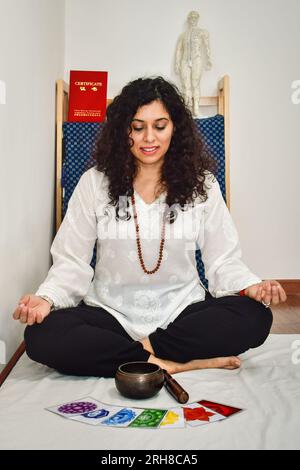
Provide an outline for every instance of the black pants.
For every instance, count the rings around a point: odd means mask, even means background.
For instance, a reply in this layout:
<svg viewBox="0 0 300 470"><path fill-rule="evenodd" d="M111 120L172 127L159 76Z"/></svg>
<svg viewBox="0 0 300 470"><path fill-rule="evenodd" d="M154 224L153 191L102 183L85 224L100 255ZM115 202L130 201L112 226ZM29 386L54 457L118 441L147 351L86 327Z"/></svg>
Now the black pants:
<svg viewBox="0 0 300 470"><path fill-rule="evenodd" d="M41 323L26 327L25 332L26 351L30 358L55 369L64 374L91 376L113 377L120 364L132 361L147 361L150 353L145 350L140 342L132 339L114 317L102 308L87 306L83 302L78 306L54 311ZM150 341L156 357L183 363L195 359L208 358L241 354L251 348L259 347L266 340L272 324L272 311L260 303L245 296L228 296L216 299L210 296L204 300L190 305L165 329L159 328L149 336Z"/></svg>

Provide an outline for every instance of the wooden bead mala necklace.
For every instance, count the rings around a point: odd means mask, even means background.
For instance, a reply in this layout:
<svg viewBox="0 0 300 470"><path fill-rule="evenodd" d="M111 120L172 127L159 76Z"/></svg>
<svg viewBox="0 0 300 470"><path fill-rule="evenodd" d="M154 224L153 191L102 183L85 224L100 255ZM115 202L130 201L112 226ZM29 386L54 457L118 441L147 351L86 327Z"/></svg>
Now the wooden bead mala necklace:
<svg viewBox="0 0 300 470"><path fill-rule="evenodd" d="M165 227L166 219L165 215L167 211L164 212L163 218L160 244L159 255L158 260L156 266L153 270L147 270L143 259L139 230L139 226L137 218L137 213L135 203L135 198L133 193L131 196L131 199L133 208L134 220L136 232L136 238L138 254L140 263L143 270L146 274L154 274L159 268L160 267L163 255L163 251L165 240Z"/></svg>

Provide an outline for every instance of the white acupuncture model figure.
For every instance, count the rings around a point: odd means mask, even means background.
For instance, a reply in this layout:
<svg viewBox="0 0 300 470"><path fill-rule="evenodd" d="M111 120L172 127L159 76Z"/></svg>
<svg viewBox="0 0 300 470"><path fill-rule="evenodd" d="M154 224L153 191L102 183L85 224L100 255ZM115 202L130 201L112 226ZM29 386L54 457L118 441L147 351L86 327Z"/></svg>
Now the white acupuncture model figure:
<svg viewBox="0 0 300 470"><path fill-rule="evenodd" d="M191 11L188 15L187 20L188 28L179 38L176 50L175 65L175 71L180 75L185 101L195 117L201 116L200 109L200 82L204 71L210 70L212 66L210 56L209 33L205 30L201 29L197 26L199 18L199 13L195 11Z"/></svg>

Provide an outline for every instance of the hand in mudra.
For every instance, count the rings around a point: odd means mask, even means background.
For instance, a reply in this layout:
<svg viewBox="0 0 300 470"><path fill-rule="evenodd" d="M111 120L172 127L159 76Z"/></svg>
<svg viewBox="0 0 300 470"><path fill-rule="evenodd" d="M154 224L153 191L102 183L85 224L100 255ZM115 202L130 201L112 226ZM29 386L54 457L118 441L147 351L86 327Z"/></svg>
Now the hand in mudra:
<svg viewBox="0 0 300 470"><path fill-rule="evenodd" d="M32 325L35 323L41 323L44 319L50 312L50 303L40 297L32 294L27 294L20 299L19 304L13 314L13 318L20 321L22 323L27 323L28 325Z"/></svg>
<svg viewBox="0 0 300 470"><path fill-rule="evenodd" d="M252 285L245 289L245 295L259 302L263 302L264 304L269 305L273 304L276 305L282 302L285 302L287 298L286 294L284 290L278 281L274 280L265 280L260 283Z"/></svg>

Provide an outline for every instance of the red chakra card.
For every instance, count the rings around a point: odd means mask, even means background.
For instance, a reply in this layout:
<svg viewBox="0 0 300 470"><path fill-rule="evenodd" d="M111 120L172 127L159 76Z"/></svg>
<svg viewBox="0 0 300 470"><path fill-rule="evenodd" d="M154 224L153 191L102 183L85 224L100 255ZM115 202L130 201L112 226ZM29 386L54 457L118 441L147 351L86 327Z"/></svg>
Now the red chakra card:
<svg viewBox="0 0 300 470"><path fill-rule="evenodd" d="M214 402L213 402L206 400L202 400L198 402L198 403L203 406L225 417L228 417L232 415L241 411L242 411L242 409Z"/></svg>

